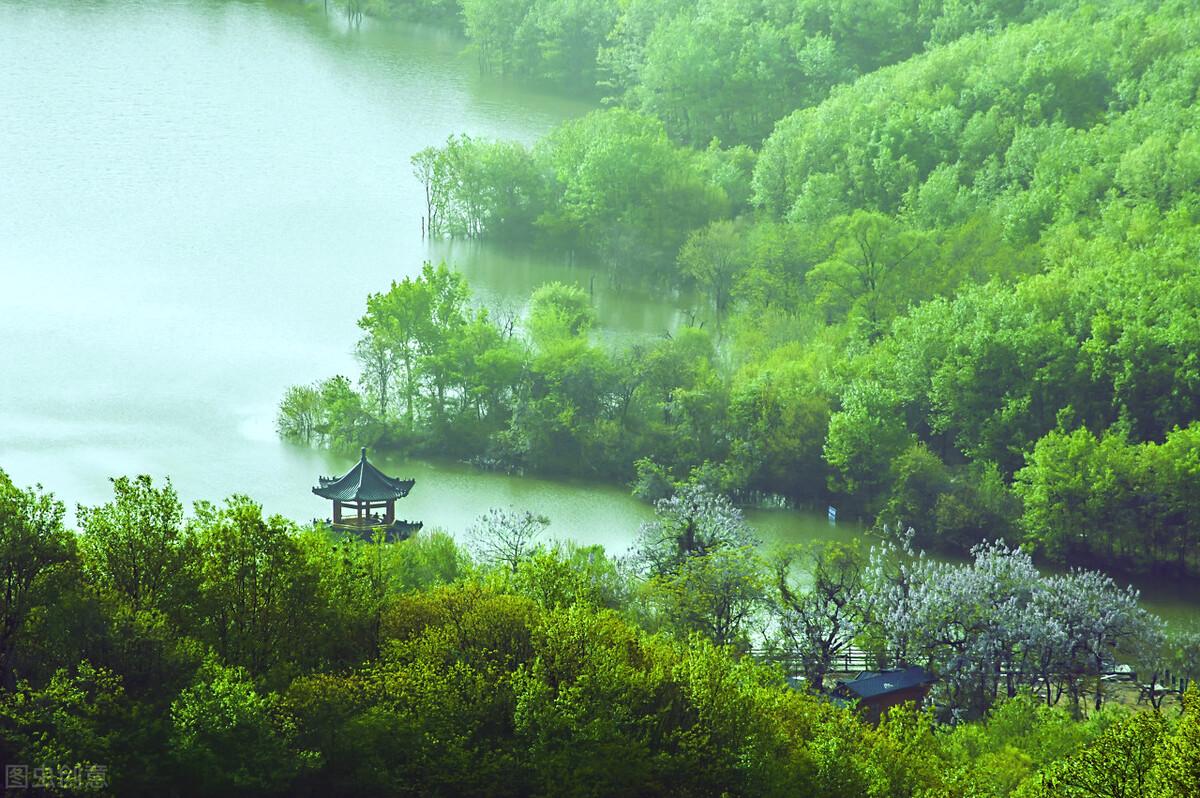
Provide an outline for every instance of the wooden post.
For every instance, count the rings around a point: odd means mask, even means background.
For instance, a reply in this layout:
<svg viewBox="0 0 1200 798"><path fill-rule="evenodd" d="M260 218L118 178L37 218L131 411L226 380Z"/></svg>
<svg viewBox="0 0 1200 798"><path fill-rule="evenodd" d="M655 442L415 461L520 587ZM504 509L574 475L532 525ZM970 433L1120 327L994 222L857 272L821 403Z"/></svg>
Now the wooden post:
<svg viewBox="0 0 1200 798"><path fill-rule="evenodd" d="M384 520L386 524L390 526L395 520L395 500L387 500L386 505L385 516Z"/></svg>
<svg viewBox="0 0 1200 798"><path fill-rule="evenodd" d="M342 506L341 502L335 500L333 504L333 522L337 524L341 523L342 517Z"/></svg>

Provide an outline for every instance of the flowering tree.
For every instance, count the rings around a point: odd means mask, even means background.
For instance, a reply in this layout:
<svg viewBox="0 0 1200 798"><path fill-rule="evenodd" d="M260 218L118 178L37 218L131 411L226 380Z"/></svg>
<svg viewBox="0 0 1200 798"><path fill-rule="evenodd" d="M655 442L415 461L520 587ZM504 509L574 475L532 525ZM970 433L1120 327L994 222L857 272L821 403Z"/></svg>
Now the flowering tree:
<svg viewBox="0 0 1200 798"><path fill-rule="evenodd" d="M536 549L538 539L550 523L548 517L527 511L520 512L498 508L490 508L487 513L480 517L468 533L473 548L483 562L506 567L515 575L520 564L531 556Z"/></svg>
<svg viewBox="0 0 1200 798"><path fill-rule="evenodd" d="M758 541L746 524L741 512L725 497L693 482L680 486L674 495L655 503L655 519L642 526L632 554L634 565L645 581L644 588L668 623L680 631L699 631L722 645L745 641L747 624L759 616L766 597L765 571L756 551Z"/></svg>
<svg viewBox="0 0 1200 798"><path fill-rule="evenodd" d="M1076 709L1090 682L1096 710L1103 704L1103 677L1121 660L1161 645L1163 622L1140 607L1135 589L1119 589L1111 579L1095 571L1076 570L1064 575L1041 576L1028 553L999 541L981 544L972 550L972 562L961 564L935 562L913 552L905 537L872 549L859 601L863 609L863 623L857 640L885 666L900 663L921 664L940 676L942 700L956 713L973 717L987 710L1003 690L1011 698L1022 686L1037 690L1053 705L1066 691Z"/></svg>
<svg viewBox="0 0 1200 798"><path fill-rule="evenodd" d="M642 525L634 547L633 557L640 569L648 576L674 574L692 557L704 556L721 547L754 547L759 542L746 523L742 514L727 498L699 484L689 483L679 486L674 495L655 502L655 519Z"/></svg>
<svg viewBox="0 0 1200 798"><path fill-rule="evenodd" d="M1094 707L1099 711L1103 701L1103 674L1112 668L1120 657L1128 658L1140 651L1156 647L1163 635L1163 622L1139 606L1139 592L1130 587L1119 589L1111 578L1094 571L1072 570L1069 574L1047 577L1044 588L1056 607L1055 617L1064 628L1069 645L1068 657L1060 677L1067 680L1073 703L1077 705L1082 692L1082 682L1094 679Z"/></svg>

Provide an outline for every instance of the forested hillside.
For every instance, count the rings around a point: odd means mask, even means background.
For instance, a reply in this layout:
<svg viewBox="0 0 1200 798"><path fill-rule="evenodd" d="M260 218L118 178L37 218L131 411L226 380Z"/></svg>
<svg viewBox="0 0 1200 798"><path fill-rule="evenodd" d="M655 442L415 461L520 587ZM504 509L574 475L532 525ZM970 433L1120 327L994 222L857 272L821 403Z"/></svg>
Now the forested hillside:
<svg viewBox="0 0 1200 798"><path fill-rule="evenodd" d="M914 556L902 543L871 550L838 544L789 551L767 564L735 507L699 485L684 485L657 506L628 557L546 539L545 521L527 512L498 509L482 517L461 546L444 533L424 531L403 542L370 541L269 516L247 496L198 503L186 515L172 485L144 477L115 479L111 500L77 510L78 533L64 528L64 505L39 487L19 488L0 470L0 566L6 576L0 646L0 755L32 791L55 795L169 796L821 796L825 798L979 796L1041 798L1110 795L1174 798L1195 796L1200 763L1200 692L1150 691L1145 706L1132 708L1130 689L1104 679L1122 663L1136 666L1142 680L1200 678L1196 635L1163 635L1161 622L1137 606L1136 596L1093 571L1043 578L1024 554L999 545L979 548L970 564L949 565ZM933 709L893 708L878 727L814 693L830 683L851 643L881 666L919 662L937 673Z"/></svg>
<svg viewBox="0 0 1200 798"><path fill-rule="evenodd" d="M361 322L363 378L292 390L280 416L284 434L327 444L367 437L416 453L439 451L496 467L644 481L664 469L678 479L694 473L743 501L828 502L866 517L914 527L922 540L965 549L985 537L1023 540L1051 559L1186 573L1200 568L1197 514L1199 360L1200 126L1194 101L1200 81L1200 13L1186 2L921 7L915 19L908 7L753 4L738 18L732 6L634 2L609 11L614 22L564 29L602 31L601 42L533 46L537 53L597 51L596 82L617 87L617 105L565 124L533 148L461 136L413 156L434 234L500 239L576 255L614 280L697 291L707 303L702 325L617 350L589 339L589 297L569 286L546 286L532 298L527 319L515 327L474 309L460 278L434 270L372 298ZM471 3L461 9L471 41L513 70L539 75L522 44L479 37ZM556 4L516 5L522 35L550 35ZM789 67L820 65L820 81L781 71L753 44L765 47ZM669 60L679 90L658 85Z"/></svg>
<svg viewBox="0 0 1200 798"><path fill-rule="evenodd" d="M12 126L34 178L8 193L39 235L3 252L31 278L15 294L18 365L78 355L43 392L0 411L0 455L81 490L64 498L0 472L0 753L7 795L377 797L1200 798L1200 627L1157 614L1125 577L1175 586L1195 618L1200 539L1200 7L1194 0L921 0L282 0L258 6L238 1L181 17L178 4L27 5L4 17L30 34ZM418 216L366 185L409 158L425 211L419 239L484 239L474 270L505 268L504 248L540 253L569 278L539 285L520 309L481 299L451 262L364 291L353 374L286 388L276 416L280 437L336 451L326 456L258 436L250 381L207 395L232 375L301 374L329 342L294 338L330 305L334 282L357 292L364 262L401 265L388 224ZM405 128L420 97L515 136L546 128L513 126L514 102L481 114L508 81L595 101L594 110L557 126L533 146L460 132L415 153L389 139L403 130L414 150L447 133L445 123ZM689 302L674 328L614 337L600 325L604 281ZM238 494L186 507L170 478L119 475L92 492L99 467L177 468L205 462ZM303 522L267 513L240 485L311 508L306 473L361 451L347 477L318 479L334 520ZM799 518L798 507L819 508L819 537L769 546L746 516ZM414 504L413 480L368 466L365 446L447 466L418 472L431 504ZM146 43L148 65L194 55L178 84L124 66ZM41 211L74 191L88 162L100 164L66 227ZM483 77L452 56L441 73L420 68L444 56L445 40L462 41ZM199 330L225 332L205 351L166 346ZM581 541L587 523L630 545L619 552ZM258 112L262 96L290 112L270 126ZM387 210L372 225L345 226L377 202ZM383 124L297 127L355 116ZM298 179L340 147L320 180ZM316 149L272 149L301 136ZM491 482L474 494L448 482ZM108 83L127 70L146 82Z"/></svg>
<svg viewBox="0 0 1200 798"><path fill-rule="evenodd" d="M462 27L483 70L578 89L587 89L663 120L673 138L701 147L715 137L728 144L757 144L770 132L774 123L794 110L821 101L834 86L980 30L993 31L1008 24L1033 20L1053 10L1075 8L1073 0L909 3L879 0L864 4L837 0L698 2L664 0L368 0L364 10L375 15L437 21Z"/></svg>

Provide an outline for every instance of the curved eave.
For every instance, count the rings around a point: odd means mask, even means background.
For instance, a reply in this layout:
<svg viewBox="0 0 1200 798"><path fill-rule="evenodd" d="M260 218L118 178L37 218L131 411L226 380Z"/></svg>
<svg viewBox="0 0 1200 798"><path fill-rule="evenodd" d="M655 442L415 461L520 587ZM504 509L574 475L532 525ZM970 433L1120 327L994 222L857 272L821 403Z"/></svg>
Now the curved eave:
<svg viewBox="0 0 1200 798"><path fill-rule="evenodd" d="M342 486L332 485L312 488L312 492L316 495L329 500L345 502L369 501L374 502L400 499L407 496L416 480L395 480L389 489L365 489L362 485Z"/></svg>

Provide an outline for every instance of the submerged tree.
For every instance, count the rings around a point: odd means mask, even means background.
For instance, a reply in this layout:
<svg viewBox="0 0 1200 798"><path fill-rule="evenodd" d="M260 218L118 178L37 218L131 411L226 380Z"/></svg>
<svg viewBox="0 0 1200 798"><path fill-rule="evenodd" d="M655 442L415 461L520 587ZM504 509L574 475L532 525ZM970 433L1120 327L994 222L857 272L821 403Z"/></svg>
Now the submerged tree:
<svg viewBox="0 0 1200 798"><path fill-rule="evenodd" d="M310 445L316 442L322 410L321 394L318 386L297 385L287 388L278 410L276 424L279 435L287 440Z"/></svg>

